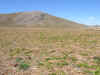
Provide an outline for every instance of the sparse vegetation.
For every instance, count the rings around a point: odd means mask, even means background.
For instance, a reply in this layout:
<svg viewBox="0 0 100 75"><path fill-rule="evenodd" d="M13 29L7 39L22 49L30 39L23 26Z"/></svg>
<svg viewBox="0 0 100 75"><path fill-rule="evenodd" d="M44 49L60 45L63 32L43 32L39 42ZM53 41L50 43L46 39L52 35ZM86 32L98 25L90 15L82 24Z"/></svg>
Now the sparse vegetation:
<svg viewBox="0 0 100 75"><path fill-rule="evenodd" d="M98 32L94 30L84 29L66 29L44 28L0 28L0 74L3 73L6 75L14 75L13 73L20 75L22 75L22 72L24 75L28 74L26 75L100 75L100 46L100 35L98 30Z"/></svg>

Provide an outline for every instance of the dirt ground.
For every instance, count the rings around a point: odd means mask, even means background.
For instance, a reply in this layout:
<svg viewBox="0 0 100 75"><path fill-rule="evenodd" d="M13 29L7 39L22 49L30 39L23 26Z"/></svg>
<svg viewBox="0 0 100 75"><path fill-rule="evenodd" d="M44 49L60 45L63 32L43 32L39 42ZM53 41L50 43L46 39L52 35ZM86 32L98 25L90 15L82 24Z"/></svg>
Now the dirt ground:
<svg viewBox="0 0 100 75"><path fill-rule="evenodd" d="M69 29L65 28L61 29L39 28L0 28L0 75L100 75L100 31L98 30L92 29L86 28L88 29Z"/></svg>

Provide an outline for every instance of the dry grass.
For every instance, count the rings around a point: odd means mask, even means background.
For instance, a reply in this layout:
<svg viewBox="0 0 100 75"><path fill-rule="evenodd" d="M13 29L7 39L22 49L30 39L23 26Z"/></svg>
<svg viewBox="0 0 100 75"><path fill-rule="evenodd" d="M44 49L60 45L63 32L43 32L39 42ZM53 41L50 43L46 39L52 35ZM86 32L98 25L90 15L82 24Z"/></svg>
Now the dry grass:
<svg viewBox="0 0 100 75"><path fill-rule="evenodd" d="M89 29L80 29L76 30L70 29L57 29L39 28L0 28L0 75L100 75L100 31L97 31Z"/></svg>

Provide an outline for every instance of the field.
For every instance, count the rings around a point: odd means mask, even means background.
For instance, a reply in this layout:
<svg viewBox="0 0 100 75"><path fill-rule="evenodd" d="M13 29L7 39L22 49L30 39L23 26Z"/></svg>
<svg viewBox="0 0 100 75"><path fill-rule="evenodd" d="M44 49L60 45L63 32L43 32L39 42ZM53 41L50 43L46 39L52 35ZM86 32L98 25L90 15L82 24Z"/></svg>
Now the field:
<svg viewBox="0 0 100 75"><path fill-rule="evenodd" d="M100 33L99 29L98 31L91 29L69 29L65 28L61 29L40 28L0 28L0 75L100 75Z"/></svg>

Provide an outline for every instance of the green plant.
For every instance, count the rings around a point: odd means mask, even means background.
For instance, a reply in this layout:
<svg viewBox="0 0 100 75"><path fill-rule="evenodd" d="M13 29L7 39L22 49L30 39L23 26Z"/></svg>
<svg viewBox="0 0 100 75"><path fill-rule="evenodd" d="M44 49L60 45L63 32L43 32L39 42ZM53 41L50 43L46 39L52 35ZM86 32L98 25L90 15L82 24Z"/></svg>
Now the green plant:
<svg viewBox="0 0 100 75"><path fill-rule="evenodd" d="M72 56L72 57L69 58L74 62L76 62L78 59L77 58Z"/></svg>
<svg viewBox="0 0 100 75"><path fill-rule="evenodd" d="M24 62L19 64L19 69L27 70L30 66L30 65Z"/></svg>
<svg viewBox="0 0 100 75"><path fill-rule="evenodd" d="M53 60L64 60L68 57L65 55L62 57L49 57L45 59L46 61Z"/></svg>
<svg viewBox="0 0 100 75"><path fill-rule="evenodd" d="M38 62L39 67L40 66L43 66L45 64L42 62Z"/></svg>
<svg viewBox="0 0 100 75"><path fill-rule="evenodd" d="M60 60L64 58L58 57L50 57L45 59L47 60L45 61L54 60Z"/></svg>
<svg viewBox="0 0 100 75"><path fill-rule="evenodd" d="M50 73L52 74L48 74L51 75L58 75L55 73Z"/></svg>
<svg viewBox="0 0 100 75"><path fill-rule="evenodd" d="M46 64L44 66L49 69L52 69L53 67L53 63L47 62L43 63Z"/></svg>
<svg viewBox="0 0 100 75"><path fill-rule="evenodd" d="M18 63L22 61L24 59L17 57L16 59L16 63L17 61Z"/></svg>
<svg viewBox="0 0 100 75"><path fill-rule="evenodd" d="M57 71L55 72L48 74L50 75L68 75L63 71Z"/></svg>
<svg viewBox="0 0 100 75"><path fill-rule="evenodd" d="M61 62L56 63L57 66L61 66L62 67L67 65L69 64L65 61Z"/></svg>
<svg viewBox="0 0 100 75"><path fill-rule="evenodd" d="M98 68L92 73L95 75L100 75L100 68Z"/></svg>
<svg viewBox="0 0 100 75"><path fill-rule="evenodd" d="M96 63L99 64L100 64L100 57L95 57L93 58Z"/></svg>
<svg viewBox="0 0 100 75"><path fill-rule="evenodd" d="M84 70L84 72L89 74L93 75L93 72L89 70Z"/></svg>
<svg viewBox="0 0 100 75"><path fill-rule="evenodd" d="M90 66L86 63L81 63L76 65L79 67L90 68Z"/></svg>

